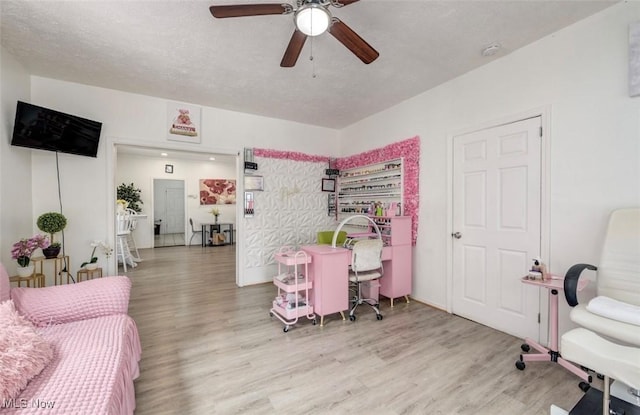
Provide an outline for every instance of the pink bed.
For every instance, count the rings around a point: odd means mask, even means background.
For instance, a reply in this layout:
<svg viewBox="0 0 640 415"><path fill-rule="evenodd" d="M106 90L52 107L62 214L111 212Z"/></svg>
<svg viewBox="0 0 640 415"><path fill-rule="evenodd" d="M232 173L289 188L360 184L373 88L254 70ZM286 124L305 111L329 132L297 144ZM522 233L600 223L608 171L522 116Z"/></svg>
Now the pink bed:
<svg viewBox="0 0 640 415"><path fill-rule="evenodd" d="M7 293L15 305L15 310L33 324L37 333L53 347L53 357L39 374L32 378L16 399L0 404L0 414L122 414L133 414L135 407L134 379L138 378L141 350L137 328L133 319L127 313L131 281L126 277L108 277L69 285L41 288L8 288L8 278L4 269L0 265L0 303L8 299Z"/></svg>

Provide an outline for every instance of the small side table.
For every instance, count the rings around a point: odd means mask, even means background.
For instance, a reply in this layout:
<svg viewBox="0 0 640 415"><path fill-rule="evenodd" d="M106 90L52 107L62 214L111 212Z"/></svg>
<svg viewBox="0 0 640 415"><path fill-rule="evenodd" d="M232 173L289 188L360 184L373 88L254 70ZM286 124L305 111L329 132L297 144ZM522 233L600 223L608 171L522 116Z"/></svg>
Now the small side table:
<svg viewBox="0 0 640 415"><path fill-rule="evenodd" d="M51 261L54 263L54 285L63 285L63 279L62 272L66 273L67 281L66 283L69 284L71 279L72 274L70 271L70 259L69 255L61 256L63 255L54 258L36 257L32 258L33 263L34 262L36 273L44 274L43 268L44 262Z"/></svg>
<svg viewBox="0 0 640 415"><path fill-rule="evenodd" d="M83 280L83 276L85 280L90 280L94 278L102 278L103 274L102 273L102 269L103 268L99 267L97 268L92 270L84 269L85 268L81 269L77 272L77 281L75 282L80 282Z"/></svg>
<svg viewBox="0 0 640 415"><path fill-rule="evenodd" d="M520 282L544 288L549 289L549 317L550 325L549 329L550 343L549 348L543 346L537 342L529 338L525 338L525 343L521 345L522 352L528 352L532 347L540 353L533 353L521 354L519 359L515 364L517 369L521 370L525 370L525 362L530 361L551 361L559 364L585 381L591 383L591 376L587 373L566 360L562 358L558 350L558 292L564 290L564 276L550 275L551 279L537 280L533 280L523 277ZM578 291L580 291L588 284L588 280L584 279L580 279L578 283Z"/></svg>
<svg viewBox="0 0 640 415"><path fill-rule="evenodd" d="M17 287L21 287L22 282L25 282L27 287L31 287L31 282L33 282L33 288L40 287L45 287L45 275L41 273L33 273L32 275L27 277L13 276L9 277L10 283L17 283Z"/></svg>

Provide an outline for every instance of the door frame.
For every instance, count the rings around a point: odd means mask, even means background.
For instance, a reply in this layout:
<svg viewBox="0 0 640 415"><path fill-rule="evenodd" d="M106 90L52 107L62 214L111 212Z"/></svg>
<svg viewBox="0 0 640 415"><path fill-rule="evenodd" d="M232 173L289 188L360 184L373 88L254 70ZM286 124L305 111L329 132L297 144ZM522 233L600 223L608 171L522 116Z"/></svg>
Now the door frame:
<svg viewBox="0 0 640 415"><path fill-rule="evenodd" d="M156 142L146 142L114 136L106 136L104 139L105 143L107 186L107 200L116 200L116 175L118 146L130 146L162 150L209 154L218 154L234 156L236 160L237 194L244 194L244 186L242 178L244 177L244 168L241 157L242 151L238 150L233 151L222 149L182 143ZM235 243L235 258L236 268L235 277L236 285L240 287L244 286L244 268L240 267L244 258L244 253L240 243ZM114 247L116 230L115 225L115 203L107 203L107 234L112 236L110 240ZM238 240L244 232L244 205L236 202L236 227ZM108 263L109 269L118 269L116 255L112 255Z"/></svg>
<svg viewBox="0 0 640 415"><path fill-rule="evenodd" d="M453 199L454 137L496 127L502 125L508 124L535 117L541 117L541 124L543 130L541 148L541 166L540 213L540 254L551 271L552 267L550 249L550 165L551 133L550 122L551 106L549 105L498 118L498 119L485 122L472 126L454 130L447 133L447 204L446 237L446 274L447 278L446 289L446 311L452 314L453 302L453 240L451 236L453 229ZM548 340L549 315L548 310L548 296L543 293L540 297L540 318L539 341L545 344Z"/></svg>

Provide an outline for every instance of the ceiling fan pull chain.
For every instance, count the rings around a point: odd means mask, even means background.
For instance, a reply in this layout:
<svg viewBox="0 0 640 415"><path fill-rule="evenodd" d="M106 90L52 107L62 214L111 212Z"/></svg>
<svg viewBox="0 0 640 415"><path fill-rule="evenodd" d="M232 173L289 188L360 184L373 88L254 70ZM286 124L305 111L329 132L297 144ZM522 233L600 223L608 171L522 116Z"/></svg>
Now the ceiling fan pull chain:
<svg viewBox="0 0 640 415"><path fill-rule="evenodd" d="M317 76L315 69L315 62L313 54L313 37L311 37L310 42L310 55L309 60L311 61L312 67L312 78L316 78Z"/></svg>

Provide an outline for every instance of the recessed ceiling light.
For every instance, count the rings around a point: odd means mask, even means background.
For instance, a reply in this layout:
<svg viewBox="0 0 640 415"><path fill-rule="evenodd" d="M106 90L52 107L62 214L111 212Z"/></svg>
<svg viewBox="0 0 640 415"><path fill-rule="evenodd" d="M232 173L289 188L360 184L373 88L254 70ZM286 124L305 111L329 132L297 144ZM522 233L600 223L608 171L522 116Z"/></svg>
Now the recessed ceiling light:
<svg viewBox="0 0 640 415"><path fill-rule="evenodd" d="M209 157L210 162L211 161L215 161L215 157Z"/></svg>
<svg viewBox="0 0 640 415"><path fill-rule="evenodd" d="M495 55L501 48L501 45L498 43L492 43L486 47L482 50L481 54L486 57Z"/></svg>
<svg viewBox="0 0 640 415"><path fill-rule="evenodd" d="M164 153L160 153L160 155L164 157L168 156L168 153L162 152Z"/></svg>

